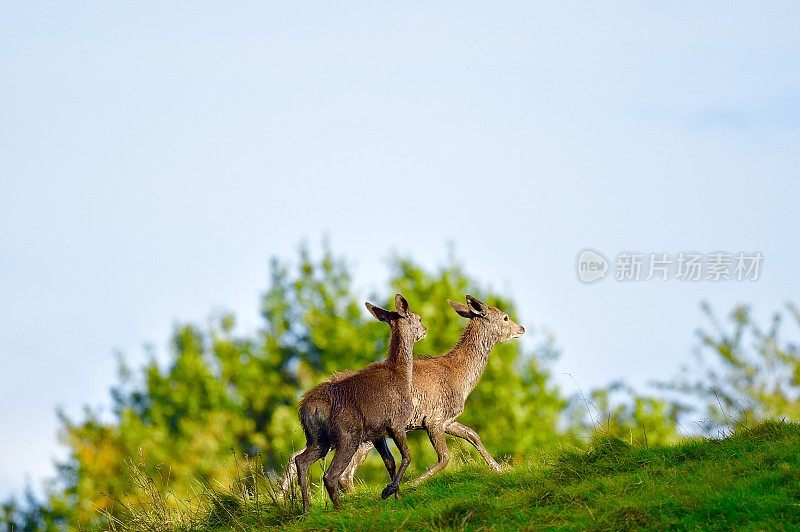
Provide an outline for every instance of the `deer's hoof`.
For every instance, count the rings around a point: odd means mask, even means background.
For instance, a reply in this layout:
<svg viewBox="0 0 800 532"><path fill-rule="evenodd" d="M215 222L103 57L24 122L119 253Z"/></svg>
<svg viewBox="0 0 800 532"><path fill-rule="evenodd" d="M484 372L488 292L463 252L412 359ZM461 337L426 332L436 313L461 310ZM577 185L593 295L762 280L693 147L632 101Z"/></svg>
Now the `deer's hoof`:
<svg viewBox="0 0 800 532"><path fill-rule="evenodd" d="M381 498L384 499L388 498L390 496L398 491L398 487L393 485L394 484L388 484L383 490L381 494Z"/></svg>

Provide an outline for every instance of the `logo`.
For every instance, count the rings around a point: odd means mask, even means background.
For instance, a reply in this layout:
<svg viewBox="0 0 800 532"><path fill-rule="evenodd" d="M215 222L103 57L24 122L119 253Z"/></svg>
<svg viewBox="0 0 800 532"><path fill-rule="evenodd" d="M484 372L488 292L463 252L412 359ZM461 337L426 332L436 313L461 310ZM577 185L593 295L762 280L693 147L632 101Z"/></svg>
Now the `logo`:
<svg viewBox="0 0 800 532"><path fill-rule="evenodd" d="M598 251L589 248L580 252L577 261L577 274L580 281L586 284L590 284L605 278L605 276L609 268L609 264L606 258Z"/></svg>

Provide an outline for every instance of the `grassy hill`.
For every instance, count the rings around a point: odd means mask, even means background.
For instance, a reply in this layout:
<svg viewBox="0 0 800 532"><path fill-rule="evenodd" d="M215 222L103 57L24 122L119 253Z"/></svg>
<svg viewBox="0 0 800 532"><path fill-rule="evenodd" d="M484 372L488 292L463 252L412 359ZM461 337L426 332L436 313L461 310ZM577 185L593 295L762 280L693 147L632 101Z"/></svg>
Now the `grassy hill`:
<svg viewBox="0 0 800 532"><path fill-rule="evenodd" d="M633 448L619 439L596 435L587 451L564 451L552 457L523 464L496 474L477 464L442 473L419 487L402 484L400 498L381 501L378 496L383 485L362 485L354 493L345 495L343 512L333 512L316 486L314 508L309 516L301 516L294 501L271 501L263 492L259 502L251 492L248 497L210 495L216 507L198 520L166 525L188 530L261 530L272 527L284 530L388 530L485 529L508 530L530 529L597 530L653 529L689 529L800 530L800 425L771 422L737 432L724 440L697 440L666 447ZM136 529L148 524L145 520L139 520Z"/></svg>

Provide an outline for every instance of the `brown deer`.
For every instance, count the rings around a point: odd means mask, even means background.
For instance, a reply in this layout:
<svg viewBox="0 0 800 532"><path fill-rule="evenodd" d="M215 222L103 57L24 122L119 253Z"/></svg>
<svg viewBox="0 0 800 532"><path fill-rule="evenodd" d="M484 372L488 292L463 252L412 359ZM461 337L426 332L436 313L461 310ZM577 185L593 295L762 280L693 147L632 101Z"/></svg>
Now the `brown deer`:
<svg viewBox="0 0 800 532"><path fill-rule="evenodd" d="M450 457L444 433L464 439L475 447L489 466L497 472L501 467L486 449L476 431L455 420L464 408L466 399L476 385L486 366L493 345L522 335L526 329L510 319L506 313L467 295L467 305L447 300L452 307L460 316L471 319L457 343L445 354L437 357L418 357L414 359L412 381L413 417L406 430L426 429L439 461L416 481L422 482L446 466ZM370 441L361 445L340 479L340 485L346 490L351 490L356 469L362 464L372 447ZM294 471L290 461L282 485L285 492L290 485ZM391 473L390 464L384 459L387 469Z"/></svg>
<svg viewBox="0 0 800 532"><path fill-rule="evenodd" d="M306 439L306 448L294 458L305 512L310 508L308 492L308 469L312 463L324 457L331 448L335 449L335 455L323 478L326 489L336 510L341 508L338 486L341 475L362 443L370 440L382 456L392 480L380 494L383 499L398 491L400 481L410 461L410 453L406 439L405 428L410 423L413 411L411 403L411 382L413 366L413 344L425 337L426 331L419 316L409 310L407 301L398 293L395 298L396 311L390 311L365 303L374 317L389 324L391 333L386 361L375 362L352 374L339 376L336 380L319 385L305 394L300 403L299 415ZM401 466L395 472L395 464L384 438L391 437L401 452Z"/></svg>

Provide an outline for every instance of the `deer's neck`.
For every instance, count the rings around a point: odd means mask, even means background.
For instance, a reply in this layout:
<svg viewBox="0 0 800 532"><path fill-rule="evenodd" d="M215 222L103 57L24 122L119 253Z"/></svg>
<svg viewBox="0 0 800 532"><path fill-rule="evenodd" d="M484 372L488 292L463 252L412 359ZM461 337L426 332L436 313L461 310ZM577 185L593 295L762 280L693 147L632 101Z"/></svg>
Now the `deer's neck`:
<svg viewBox="0 0 800 532"><path fill-rule="evenodd" d="M488 362L489 355L495 343L488 335L484 327L476 319L472 319L457 342L450 351L449 355L455 363L450 367L453 374L454 380L465 398L475 388Z"/></svg>
<svg viewBox="0 0 800 532"><path fill-rule="evenodd" d="M414 342L407 335L402 333L398 328L393 328L391 332L388 352L386 362L394 366L403 372L408 374L409 378L411 374L413 366L413 346Z"/></svg>

